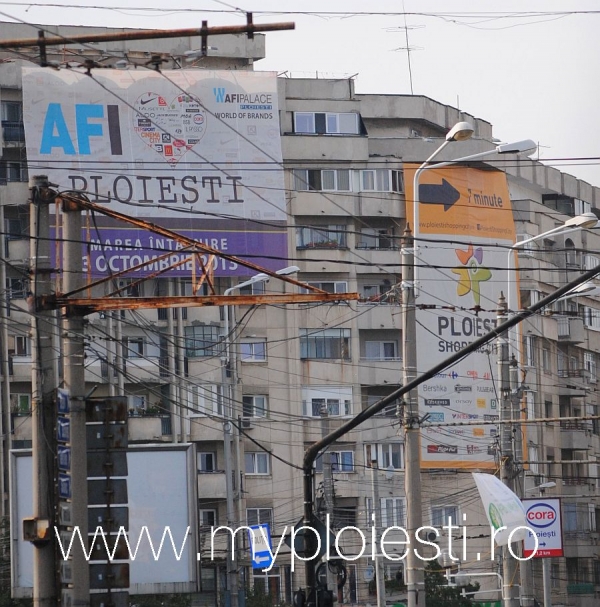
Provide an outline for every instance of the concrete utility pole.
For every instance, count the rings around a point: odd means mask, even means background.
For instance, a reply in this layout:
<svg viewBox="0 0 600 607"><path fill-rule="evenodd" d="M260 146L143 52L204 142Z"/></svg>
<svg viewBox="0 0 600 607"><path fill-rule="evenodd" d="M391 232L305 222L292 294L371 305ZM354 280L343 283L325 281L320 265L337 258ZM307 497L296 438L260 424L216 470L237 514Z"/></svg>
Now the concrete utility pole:
<svg viewBox="0 0 600 607"><path fill-rule="evenodd" d="M332 456L330 451L326 450L322 455L323 473L323 492L325 507L325 512L333 523L334 509L334 489L332 469ZM330 430L329 418L327 404L323 403L321 413L321 436L324 437L328 435ZM327 588L333 592L337 597L337 580L333 573L329 568L329 564L326 560L326 574Z"/></svg>
<svg viewBox="0 0 600 607"><path fill-rule="evenodd" d="M405 453L405 493L407 501L407 529L413 545L416 530L423 526L421 483L420 440L418 398L418 390L414 388L408 392L404 409ZM408 224L404 234L401 253L403 270L402 287L402 305L403 309L402 320L403 344L403 377L402 382L405 387L417 378L417 359L414 269L414 241ZM406 561L408 601L408 607L419 607L419 590L424 591L424 570L423 563L412 550L408 550Z"/></svg>
<svg viewBox="0 0 600 607"><path fill-rule="evenodd" d="M498 369L499 387L501 402L501 421L516 419L513 415L513 401L511 387L508 332L502 332L498 338ZM518 562L510 553L506 545L502 550L503 574L504 585L503 592L504 607L519 607L519 569ZM515 488L515 481L513 435L513 425L507 423L502 425L501 434L501 481L513 492ZM508 306L503 294L501 293L498 303L497 324L500 325L508 319Z"/></svg>
<svg viewBox="0 0 600 607"><path fill-rule="evenodd" d="M378 465L377 452L376 450L375 455L371 454L371 471L372 491L373 519L372 523L375 527L375 538L377 547L375 557L375 577L376 585L377 607L386 607L386 603L384 571L382 559L382 555L380 551L379 541L381 533L382 524L381 507L379 494L378 475L379 470Z"/></svg>
<svg viewBox="0 0 600 607"><path fill-rule="evenodd" d="M70 399L71 470L72 498L71 502L73 526L79 528L82 538L87 538L88 528L87 454L85 397L84 338L84 319L79 311L66 306L63 324L64 380L65 388L69 391ZM63 235L63 287L66 293L79 288L84 284L84 275L82 269L82 230L81 207L64 197L62 209L64 218ZM89 565L80 546L76 546L73 551L72 570L73 583L72 596L74 605L84 606L89 604Z"/></svg>
<svg viewBox="0 0 600 607"><path fill-rule="evenodd" d="M50 310L40 310L40 298L53 294L52 269L50 261L50 205L54 200L54 193L48 189L48 177L35 175L30 181L32 211L30 215L31 239L31 256L32 326L33 337L32 354L33 368L32 385L33 518L42 521L48 521L50 533L55 520L54 510L55 502L54 454L53 450L55 431L54 398L59 379L54 374L54 358L57 354L52 347L52 336L56 329L54 312ZM58 603L55 552L49 534L45 541L34 542L33 570L33 602L35 607L53 607Z"/></svg>
<svg viewBox="0 0 600 607"><path fill-rule="evenodd" d="M1 345L0 358L0 370L2 377L2 384L0 396L4 404L3 411L0 411L0 439L2 460L0 489L1 493L1 501L0 514L3 518L9 514L8 498L8 480L9 452L11 444L11 418L10 395L10 376L8 346L8 317L7 308L12 294L7 284L6 269L6 263L0 263L0 285L5 285L7 304L0 306L0 341ZM5 226L5 216L4 212L5 200L5 188L0 188L0 226ZM0 250L3 254L6 250L7 237L3 229L0 234Z"/></svg>

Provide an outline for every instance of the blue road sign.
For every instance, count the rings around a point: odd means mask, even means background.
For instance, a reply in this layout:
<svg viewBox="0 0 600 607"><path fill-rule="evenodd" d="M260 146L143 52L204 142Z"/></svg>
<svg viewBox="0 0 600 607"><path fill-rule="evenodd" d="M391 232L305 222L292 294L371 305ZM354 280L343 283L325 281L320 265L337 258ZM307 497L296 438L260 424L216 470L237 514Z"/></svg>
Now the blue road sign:
<svg viewBox="0 0 600 607"><path fill-rule="evenodd" d="M64 389L57 389L57 403L58 413L69 413L70 409L69 402L69 391Z"/></svg>
<svg viewBox="0 0 600 607"><path fill-rule="evenodd" d="M270 529L268 524L250 525L252 532L248 532L252 564L253 569L262 569L267 568L273 563L272 546L271 542Z"/></svg>
<svg viewBox="0 0 600 607"><path fill-rule="evenodd" d="M64 499L69 499L72 497L71 484L71 475L64 473L59 473L58 478L58 488L59 498Z"/></svg>
<svg viewBox="0 0 600 607"><path fill-rule="evenodd" d="M64 471L70 471L71 467L71 451L70 447L59 445L57 453L58 465L59 470Z"/></svg>

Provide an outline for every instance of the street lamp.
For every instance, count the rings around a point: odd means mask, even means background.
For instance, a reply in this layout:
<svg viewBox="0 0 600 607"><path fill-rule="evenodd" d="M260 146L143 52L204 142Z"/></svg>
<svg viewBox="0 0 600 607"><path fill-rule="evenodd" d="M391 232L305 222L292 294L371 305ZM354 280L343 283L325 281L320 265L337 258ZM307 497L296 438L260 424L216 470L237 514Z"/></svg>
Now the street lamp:
<svg viewBox="0 0 600 607"><path fill-rule="evenodd" d="M227 524L231 528L235 516L234 505L231 450L232 424L234 417L234 395L235 373L235 362L232 363L231 354L232 337L230 333L230 305L224 305L225 345L224 358L222 366L222 375L223 387L227 386L227 394L225 398L223 427L224 437L224 450L226 485ZM227 570L227 591L232 594L231 598L241 604L237 596L239 589L237 574L237 557L233 537L229 536L229 546L231 561L227 560L229 564ZM224 291L224 296L229 296L232 292L237 291L253 284L270 281L271 275L260 273L253 276L248 280L233 286ZM289 275L299 272L300 268L296 266L290 266L274 272L278 275ZM236 443L236 467L241 466L239 443ZM235 601L229 604L236 605ZM239 486L239 477L237 481Z"/></svg>
<svg viewBox="0 0 600 607"><path fill-rule="evenodd" d="M403 346L403 385L407 384L416 378L417 370L415 299L417 295L418 275L418 263L415 263L419 230L419 180L425 170L439 168L496 154L517 153L535 149L537 145L531 140L527 140L497 145L494 149L431 165L431 163L447 145L454 141L463 141L472 137L475 128L468 122L458 122L447 134L445 140L420 166L415 172L413 180L413 210L412 247L405 242L402 250L404 305L404 312L402 316ZM404 418L405 438L405 491L407 502L407 527L411 534L422 526L422 498L421 498L419 417L417 391L411 390L408 395ZM413 551L408 551L407 560L407 575L408 607L417 607L419 587L424 585L424 566Z"/></svg>

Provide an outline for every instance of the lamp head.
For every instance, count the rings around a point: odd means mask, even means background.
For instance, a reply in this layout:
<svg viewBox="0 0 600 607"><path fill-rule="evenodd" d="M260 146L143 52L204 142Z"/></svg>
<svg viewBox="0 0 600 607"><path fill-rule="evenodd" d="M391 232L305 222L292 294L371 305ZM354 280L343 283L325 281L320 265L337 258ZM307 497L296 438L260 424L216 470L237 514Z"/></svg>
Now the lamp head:
<svg viewBox="0 0 600 607"><path fill-rule="evenodd" d="M456 141L460 141L467 140L471 138L474 132L474 127L468 122L459 122L453 126L451 130L447 133L446 138L447 142Z"/></svg>
<svg viewBox="0 0 600 607"><path fill-rule="evenodd" d="M526 139L528 140L523 140L509 143L505 143L497 145L496 150L498 154L515 153L526 153L527 156L533 153L537 150L537 145L532 139Z"/></svg>
<svg viewBox="0 0 600 607"><path fill-rule="evenodd" d="M598 223L598 218L593 212L587 212L580 215L570 218L563 224L567 227L571 227L585 229L590 229L596 227Z"/></svg>
<svg viewBox="0 0 600 607"><path fill-rule="evenodd" d="M301 269L297 266L290 266L276 271L276 274L281 275L288 275L298 273Z"/></svg>

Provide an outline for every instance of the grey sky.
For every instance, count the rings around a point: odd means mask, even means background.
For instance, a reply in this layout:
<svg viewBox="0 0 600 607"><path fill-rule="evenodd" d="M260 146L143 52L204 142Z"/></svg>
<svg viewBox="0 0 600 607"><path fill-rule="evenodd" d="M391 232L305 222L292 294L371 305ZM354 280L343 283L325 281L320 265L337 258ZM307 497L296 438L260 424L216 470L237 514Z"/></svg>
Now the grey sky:
<svg viewBox="0 0 600 607"><path fill-rule="evenodd" d="M600 42L600 5L595 0L491 0L484 2L449 0L236 0L225 2L214 0L172 0L167 4L153 0L130 0L129 7L159 9L150 11L83 9L85 3L96 6L117 6L115 0L79 0L80 8L41 7L39 3L18 5L2 3L3 21L10 15L28 22L154 28L177 28L199 26L204 18L212 25L245 22L243 14L232 12L232 7L254 11L254 22L296 21L296 31L267 33L267 59L256 64L256 69L287 72L293 76L343 77L356 74L356 92L407 94L411 92L407 57L406 46L403 10L410 13L407 17L414 94L424 95L453 106L493 123L495 136L503 140L530 138L540 143L540 159L566 159L549 162L560 169L600 186L600 162L596 160L565 160L600 156L600 86L599 82ZM346 16L308 14L320 11L345 11ZM266 11L301 11L307 14L279 14ZM393 15L363 14L369 11L398 13ZM563 14L576 11L599 11L585 14ZM69 0L56 0L56 4L67 4ZM229 12L201 12L205 10Z"/></svg>

